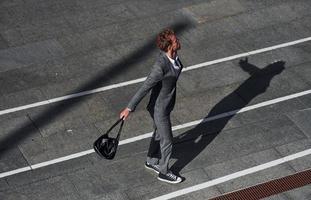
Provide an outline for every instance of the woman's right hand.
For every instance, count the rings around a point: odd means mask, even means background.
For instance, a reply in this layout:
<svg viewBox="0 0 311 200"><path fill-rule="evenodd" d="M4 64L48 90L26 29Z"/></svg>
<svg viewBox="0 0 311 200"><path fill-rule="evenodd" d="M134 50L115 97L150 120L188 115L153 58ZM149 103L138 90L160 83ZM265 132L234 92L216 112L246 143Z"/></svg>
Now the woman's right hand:
<svg viewBox="0 0 311 200"><path fill-rule="evenodd" d="M123 118L124 121L129 115L131 111L129 108L125 108L120 114L120 118Z"/></svg>

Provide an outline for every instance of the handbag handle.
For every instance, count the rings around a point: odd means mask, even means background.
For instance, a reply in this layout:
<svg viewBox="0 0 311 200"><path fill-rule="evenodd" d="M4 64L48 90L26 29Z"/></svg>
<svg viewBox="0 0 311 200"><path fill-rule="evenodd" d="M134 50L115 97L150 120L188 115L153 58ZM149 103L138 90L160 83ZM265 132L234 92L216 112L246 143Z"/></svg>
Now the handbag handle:
<svg viewBox="0 0 311 200"><path fill-rule="evenodd" d="M119 140L120 134L123 127L124 122L123 117L119 119L109 128L109 130L104 134L107 135L108 135L110 131L114 128L121 122L121 125L120 125L116 139Z"/></svg>

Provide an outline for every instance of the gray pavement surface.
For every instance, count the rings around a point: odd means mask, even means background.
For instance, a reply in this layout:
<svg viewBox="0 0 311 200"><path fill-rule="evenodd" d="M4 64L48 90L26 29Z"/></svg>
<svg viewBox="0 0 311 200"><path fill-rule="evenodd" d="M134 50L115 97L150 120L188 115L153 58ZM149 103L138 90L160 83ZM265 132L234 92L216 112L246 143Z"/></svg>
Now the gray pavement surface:
<svg viewBox="0 0 311 200"><path fill-rule="evenodd" d="M204 62L304 38L311 36L311 2L307 0L210 0L206 1L198 0L155 1L137 0L132 1L82 0L27 0L2 0L0 6L0 110L7 109L53 98L139 78L146 76L158 53L154 40L157 33L165 27L174 27L183 45L179 55L185 67ZM311 94L198 125L174 131L174 150L171 167L187 179L182 184L174 185L159 182L155 175L143 168L149 141L145 139L120 146L115 159L111 161L104 160L93 154L6 177L0 179L0 200L67 199L88 200L111 199L117 200L134 199L150 199L302 151L311 147ZM0 173L6 172L90 149L94 140L109 128L141 84L135 84L87 96L7 114L0 116ZM263 70L270 66L272 70L253 76L241 68L237 59L182 73L179 80L176 106L171 116L173 125L178 125L307 90L311 89L311 41L247 57L249 64ZM311 165L311 156L306 156L283 164L211 187L181 196L175 199L208 199L222 194L308 169ZM146 97L126 122L122 133L121 140L141 135L152 131L152 122L145 108L148 98ZM265 199L311 200L311 186L307 185ZM278 60L285 61L284 69L273 62Z"/></svg>

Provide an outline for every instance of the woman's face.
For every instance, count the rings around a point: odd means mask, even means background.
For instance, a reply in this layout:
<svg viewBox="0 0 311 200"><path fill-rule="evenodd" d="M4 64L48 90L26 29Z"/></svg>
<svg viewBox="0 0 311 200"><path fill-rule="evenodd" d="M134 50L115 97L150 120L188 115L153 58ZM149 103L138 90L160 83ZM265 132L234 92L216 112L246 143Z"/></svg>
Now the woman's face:
<svg viewBox="0 0 311 200"><path fill-rule="evenodd" d="M171 38L172 43L170 47L170 48L172 51L176 51L180 49L181 47L179 40L176 36L177 35L172 35Z"/></svg>

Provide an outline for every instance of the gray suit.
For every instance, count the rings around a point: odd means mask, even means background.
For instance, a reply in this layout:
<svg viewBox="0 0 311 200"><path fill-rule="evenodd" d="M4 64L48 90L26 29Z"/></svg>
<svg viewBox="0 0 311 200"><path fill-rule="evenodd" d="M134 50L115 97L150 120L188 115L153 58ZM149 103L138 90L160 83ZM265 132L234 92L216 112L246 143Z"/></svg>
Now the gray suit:
<svg viewBox="0 0 311 200"><path fill-rule="evenodd" d="M169 159L171 155L172 149L172 132L171 127L170 114L173 109L175 104L176 94L176 83L177 81L183 66L180 60L177 61L180 67L179 69L175 69L165 54L166 53L161 51L150 73L139 90L137 92L130 101L127 107L133 111L146 94L151 90L152 90L147 108L154 122L154 132L151 141L147 158L147 162L151 164L159 164L161 173L166 174L168 169Z"/></svg>

